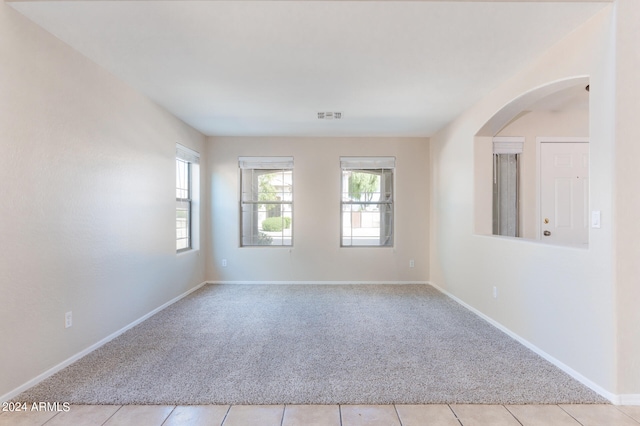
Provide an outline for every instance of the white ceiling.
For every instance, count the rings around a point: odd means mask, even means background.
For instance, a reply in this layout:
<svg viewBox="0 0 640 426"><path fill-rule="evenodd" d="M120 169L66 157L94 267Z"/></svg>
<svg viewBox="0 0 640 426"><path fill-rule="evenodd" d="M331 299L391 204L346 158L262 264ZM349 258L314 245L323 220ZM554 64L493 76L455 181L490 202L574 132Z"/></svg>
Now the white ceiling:
<svg viewBox="0 0 640 426"><path fill-rule="evenodd" d="M608 2L400 1L181 1L53 1L9 3L17 10L200 131L210 135L313 136L430 136L604 7ZM341 111L343 120L318 121L318 111Z"/></svg>

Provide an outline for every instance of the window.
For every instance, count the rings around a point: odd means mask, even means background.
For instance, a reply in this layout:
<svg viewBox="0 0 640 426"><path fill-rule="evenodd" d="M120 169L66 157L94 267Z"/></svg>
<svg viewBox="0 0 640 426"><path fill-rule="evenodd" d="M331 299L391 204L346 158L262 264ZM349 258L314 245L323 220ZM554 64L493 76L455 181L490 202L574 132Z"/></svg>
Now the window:
<svg viewBox="0 0 640 426"><path fill-rule="evenodd" d="M241 246L292 246L293 216L293 157L239 157L241 188L240 206L241 222Z"/></svg>
<svg viewBox="0 0 640 426"><path fill-rule="evenodd" d="M497 235L510 236L515 237L519 236L518 226L519 182L519 168L520 156L523 150L524 138L496 137L493 140L493 157L494 161L493 172L493 234Z"/></svg>
<svg viewBox="0 0 640 426"><path fill-rule="evenodd" d="M195 219L194 198L197 195L195 190L196 184L194 176L197 176L197 167L199 160L199 153L177 144L176 153L176 249L178 252L188 250L194 248L193 233Z"/></svg>
<svg viewBox="0 0 640 426"><path fill-rule="evenodd" d="M393 217L394 213L393 198L393 178L395 166L395 157L341 157L342 180L341 215L341 246L393 246Z"/></svg>

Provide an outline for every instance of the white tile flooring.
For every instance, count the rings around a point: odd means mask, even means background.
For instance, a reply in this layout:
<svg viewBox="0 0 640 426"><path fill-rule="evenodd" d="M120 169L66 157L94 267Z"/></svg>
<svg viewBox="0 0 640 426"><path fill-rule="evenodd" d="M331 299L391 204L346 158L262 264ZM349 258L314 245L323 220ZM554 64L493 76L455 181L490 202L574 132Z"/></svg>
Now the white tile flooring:
<svg viewBox="0 0 640 426"><path fill-rule="evenodd" d="M42 412L36 411L0 413L0 426L53 426L57 425L74 426L113 425L140 426L210 425L235 426L414 426L511 426L564 426L640 426L640 406L585 405L404 405L239 405L163 406L127 405L123 406L105 405L81 405L71 406L68 412Z"/></svg>

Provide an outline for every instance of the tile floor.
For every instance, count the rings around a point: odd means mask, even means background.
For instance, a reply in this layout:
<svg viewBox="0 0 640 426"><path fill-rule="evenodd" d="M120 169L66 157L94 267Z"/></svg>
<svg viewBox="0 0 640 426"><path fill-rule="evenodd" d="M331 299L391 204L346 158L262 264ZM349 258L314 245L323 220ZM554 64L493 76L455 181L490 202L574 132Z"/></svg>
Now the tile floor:
<svg viewBox="0 0 640 426"><path fill-rule="evenodd" d="M55 412L37 411L0 413L0 426L49 426L62 425L71 426L116 425L173 426L177 425L268 426L425 426L536 426L540 425L563 426L640 426L640 406L583 405L408 405L237 405L231 406L213 405L203 406L83 405L71 406L69 412Z"/></svg>

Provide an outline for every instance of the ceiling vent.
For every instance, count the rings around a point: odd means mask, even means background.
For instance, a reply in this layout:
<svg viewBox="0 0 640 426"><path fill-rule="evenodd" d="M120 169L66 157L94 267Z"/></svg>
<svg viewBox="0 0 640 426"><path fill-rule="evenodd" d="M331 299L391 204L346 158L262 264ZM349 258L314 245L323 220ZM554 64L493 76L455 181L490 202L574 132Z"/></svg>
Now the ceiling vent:
<svg viewBox="0 0 640 426"><path fill-rule="evenodd" d="M337 119L341 119L342 117L342 112L318 112L317 115L318 119L327 120Z"/></svg>

